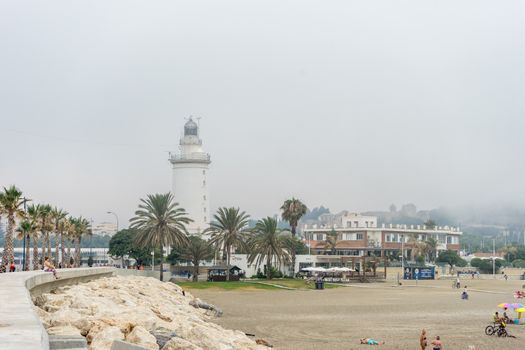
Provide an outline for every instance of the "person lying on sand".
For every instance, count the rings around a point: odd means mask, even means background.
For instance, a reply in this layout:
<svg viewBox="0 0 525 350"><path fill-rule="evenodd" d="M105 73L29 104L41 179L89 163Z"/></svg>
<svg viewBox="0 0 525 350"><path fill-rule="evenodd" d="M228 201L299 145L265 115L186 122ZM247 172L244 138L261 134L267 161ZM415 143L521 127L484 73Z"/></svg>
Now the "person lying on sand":
<svg viewBox="0 0 525 350"><path fill-rule="evenodd" d="M385 342L384 341L380 342L370 338L361 338L360 340L360 344L373 345L385 344Z"/></svg>

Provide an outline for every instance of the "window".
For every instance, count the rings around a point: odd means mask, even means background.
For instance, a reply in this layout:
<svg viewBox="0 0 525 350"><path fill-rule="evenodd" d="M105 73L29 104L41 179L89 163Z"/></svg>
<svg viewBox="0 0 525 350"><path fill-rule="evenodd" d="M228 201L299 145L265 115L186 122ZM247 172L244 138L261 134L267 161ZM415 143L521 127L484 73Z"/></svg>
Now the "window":
<svg viewBox="0 0 525 350"><path fill-rule="evenodd" d="M203 200L206 200L206 195L203 195Z"/></svg>
<svg viewBox="0 0 525 350"><path fill-rule="evenodd" d="M204 212L206 212L206 207L203 208Z"/></svg>
<svg viewBox="0 0 525 350"><path fill-rule="evenodd" d="M359 227L359 225L358 221L354 221L354 227Z"/></svg>
<svg viewBox="0 0 525 350"><path fill-rule="evenodd" d="M203 187L206 186L206 182L207 181L203 180Z"/></svg>
<svg viewBox="0 0 525 350"><path fill-rule="evenodd" d="M203 169L202 174L205 175L206 173L205 169L204 171Z"/></svg>
<svg viewBox="0 0 525 350"><path fill-rule="evenodd" d="M357 233L356 236L356 240L363 240L363 234L361 233Z"/></svg>
<svg viewBox="0 0 525 350"><path fill-rule="evenodd" d="M204 222L207 222L207 219L205 215L204 220Z"/></svg>

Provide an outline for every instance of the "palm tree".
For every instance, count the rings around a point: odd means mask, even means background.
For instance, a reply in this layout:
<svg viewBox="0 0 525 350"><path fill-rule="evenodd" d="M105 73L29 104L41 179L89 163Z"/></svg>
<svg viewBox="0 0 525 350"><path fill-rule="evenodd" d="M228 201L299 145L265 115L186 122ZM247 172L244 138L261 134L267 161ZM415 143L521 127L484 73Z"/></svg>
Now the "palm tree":
<svg viewBox="0 0 525 350"><path fill-rule="evenodd" d="M207 260L212 258L214 254L213 250L210 244L201 238L197 236L190 236L187 244L182 247L181 254L181 259L191 261L194 267L193 272L193 281L197 283L199 273L200 261Z"/></svg>
<svg viewBox="0 0 525 350"><path fill-rule="evenodd" d="M30 219L33 223L34 227L34 231L33 231L31 236L33 244L33 270L38 270L39 263L38 254L38 232L40 229L40 205L36 204L37 205L32 205L28 206L27 210L27 214ZM27 259L29 261L29 255Z"/></svg>
<svg viewBox="0 0 525 350"><path fill-rule="evenodd" d="M39 213L40 219L40 228L44 242L43 243L42 252L43 250L43 257L48 256L51 258L51 244L49 234L49 232L52 228L51 224L50 226L52 207L48 204L40 205ZM47 252L45 251L47 247Z"/></svg>
<svg viewBox="0 0 525 350"><path fill-rule="evenodd" d="M1 211L7 215L7 230L5 234L4 250L3 252L2 263L0 267L0 271L5 271L7 264L14 260L13 236L16 225L16 218L22 218L25 212L20 208L23 204L22 192L13 185L7 189L5 186L3 191L0 195Z"/></svg>
<svg viewBox="0 0 525 350"><path fill-rule="evenodd" d="M27 237L25 254L26 258L24 264L22 268L23 271L28 271L29 269L30 244L30 237L36 229L36 226L33 220L24 219L19 225L17 231L19 235L18 239L24 239L24 237Z"/></svg>
<svg viewBox="0 0 525 350"><path fill-rule="evenodd" d="M296 234L296 228L300 219L306 212L308 210L305 204L304 204L298 199L293 198L285 201L281 207L282 215L282 219L288 221L290 225L292 234L294 237Z"/></svg>
<svg viewBox="0 0 525 350"><path fill-rule="evenodd" d="M83 236L87 234L88 235L92 234L89 221L81 216L77 218L73 218L74 229L73 233L73 237L72 237L75 242L75 266L80 268L81 264L81 241Z"/></svg>
<svg viewBox="0 0 525 350"><path fill-rule="evenodd" d="M63 223L66 218L68 214L67 212L61 209L54 207L51 212L51 221L54 227L55 239L55 264L58 265L59 259L59 246L62 241ZM62 258L63 261L63 255Z"/></svg>
<svg viewBox="0 0 525 350"><path fill-rule="evenodd" d="M326 244L330 249L332 255L335 255L336 253L336 248L338 240L338 235L334 228L331 232L327 234L325 242Z"/></svg>
<svg viewBox="0 0 525 350"><path fill-rule="evenodd" d="M163 281L163 248L166 246L182 246L188 242L186 225L192 222L183 208L179 207L171 193L162 194L148 195L146 199L141 199L138 209L135 213L135 217L130 220L131 224L130 228L134 228L138 230L135 243L143 248L160 247L161 255L160 280Z"/></svg>
<svg viewBox="0 0 525 350"><path fill-rule="evenodd" d="M250 252L247 259L249 264L255 262L258 267L262 262L266 261L266 273L267 279L272 279L272 263L275 262L279 265L290 262L290 254L287 248L287 237L283 235L281 230L277 228L277 221L272 218L268 217L258 221L254 230L254 236L249 240Z"/></svg>
<svg viewBox="0 0 525 350"><path fill-rule="evenodd" d="M66 233L67 241L67 260L68 258L67 264L68 264L72 265L71 260L72 258L74 263L74 261L73 257L71 253L71 245L74 243L75 239L76 226L75 222L75 218L71 217L69 217L67 221L67 235Z"/></svg>
<svg viewBox="0 0 525 350"><path fill-rule="evenodd" d="M431 237L428 237L426 241L427 251L428 257L430 262L434 262L435 261L438 243L438 242L435 238Z"/></svg>
<svg viewBox="0 0 525 350"><path fill-rule="evenodd" d="M302 241L296 237L289 234L285 243L291 257L291 261L292 277L296 276L295 275L295 272L296 254L303 254L306 249L307 251L306 247Z"/></svg>
<svg viewBox="0 0 525 350"><path fill-rule="evenodd" d="M247 245L246 245L248 232L247 228L249 217L244 211L241 213L239 208L232 208L221 207L214 216L214 221L210 224L210 228L206 229L203 233L211 233L211 238L210 243L213 244L220 249L226 254L226 280L230 281L230 262L232 250L235 247L239 247L242 249L247 249Z"/></svg>
<svg viewBox="0 0 525 350"><path fill-rule="evenodd" d="M412 246L411 253L411 259L415 261L415 257L420 256L424 256L424 258L427 254L427 247L426 243L420 240L418 234L413 233L412 235L411 233L407 241L407 243Z"/></svg>
<svg viewBox="0 0 525 350"><path fill-rule="evenodd" d="M65 216L60 222L58 227L58 231L60 236L60 247L61 257L62 267L66 267L66 262L69 257L64 253L66 253L66 249L65 244L68 239L70 230L71 230L70 225L70 221Z"/></svg>

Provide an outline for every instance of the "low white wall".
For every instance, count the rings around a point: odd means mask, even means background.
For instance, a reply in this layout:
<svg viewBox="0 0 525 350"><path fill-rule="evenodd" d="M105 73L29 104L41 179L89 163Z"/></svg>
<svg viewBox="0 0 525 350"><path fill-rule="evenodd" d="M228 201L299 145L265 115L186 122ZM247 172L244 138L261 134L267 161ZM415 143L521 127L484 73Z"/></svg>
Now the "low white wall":
<svg viewBox="0 0 525 350"><path fill-rule="evenodd" d="M30 291L38 288L51 289L63 285L76 283L81 280L91 279L112 274L115 269L107 267L93 268L63 269L57 271L61 279L55 280L52 273L40 271L17 272L0 274L0 300L2 300L0 308L0 349L5 350L48 350L50 345L47 333L34 309Z"/></svg>

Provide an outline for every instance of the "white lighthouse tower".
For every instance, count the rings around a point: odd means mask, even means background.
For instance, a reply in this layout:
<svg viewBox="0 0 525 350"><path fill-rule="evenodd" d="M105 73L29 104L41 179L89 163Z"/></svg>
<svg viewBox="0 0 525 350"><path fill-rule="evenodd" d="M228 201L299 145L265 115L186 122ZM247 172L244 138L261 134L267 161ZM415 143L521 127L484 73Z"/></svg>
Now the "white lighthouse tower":
<svg viewBox="0 0 525 350"><path fill-rule="evenodd" d="M185 209L189 217L194 221L187 226L189 234L200 234L204 230L209 227L210 217L210 212L208 186L207 179L209 165L211 161L210 155L204 152L202 146L202 141L199 135L199 125L190 117L184 126L184 134L180 141L180 153L174 154L170 154L169 160L173 166L173 179L172 192L176 201L181 207Z"/></svg>

